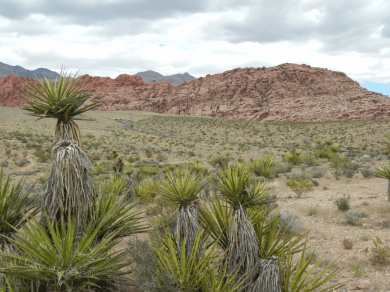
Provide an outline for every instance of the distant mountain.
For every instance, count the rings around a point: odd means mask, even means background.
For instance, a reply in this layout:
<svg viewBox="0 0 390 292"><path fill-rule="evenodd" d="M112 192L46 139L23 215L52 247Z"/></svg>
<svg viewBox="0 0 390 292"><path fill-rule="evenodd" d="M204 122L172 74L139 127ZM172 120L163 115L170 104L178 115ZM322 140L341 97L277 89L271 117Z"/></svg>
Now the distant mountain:
<svg viewBox="0 0 390 292"><path fill-rule="evenodd" d="M164 81L168 81L172 84L176 84L177 85L182 83L185 81L189 82L190 81L197 79L186 72L186 73L182 74L177 74L169 76L164 76L161 74L157 72L151 70L147 70L149 71L140 72L132 76L140 76L145 83L149 83L153 81L154 80L158 83L160 83Z"/></svg>
<svg viewBox="0 0 390 292"><path fill-rule="evenodd" d="M2 78L7 76L13 74L11 70L10 70L6 67L2 65L1 64L3 63L0 63L0 78Z"/></svg>
<svg viewBox="0 0 390 292"><path fill-rule="evenodd" d="M39 78L42 76L47 77L51 77L51 79L57 79L60 75L57 73L48 69L43 68L39 68L35 70L28 70L20 66L13 66L0 62L0 78L5 77L12 74L15 74L19 76L24 77L29 76L27 77L35 78L34 74Z"/></svg>

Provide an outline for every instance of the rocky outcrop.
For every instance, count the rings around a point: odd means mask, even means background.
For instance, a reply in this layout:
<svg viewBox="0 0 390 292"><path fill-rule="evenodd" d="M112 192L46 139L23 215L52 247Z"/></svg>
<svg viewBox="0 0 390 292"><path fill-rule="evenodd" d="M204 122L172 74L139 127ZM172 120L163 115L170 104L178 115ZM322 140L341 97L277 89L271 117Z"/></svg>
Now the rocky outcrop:
<svg viewBox="0 0 390 292"><path fill-rule="evenodd" d="M120 75L116 79L96 77L85 75L79 77L87 89L94 93L89 102L101 101L100 110L135 110L182 115L205 116L213 116L243 120L288 121L326 121L372 119L390 119L390 98L381 94L371 92L361 87L358 83L347 77L345 73L304 65L288 64L284 64L269 68L253 68L235 69L219 74L211 75L178 85L173 85L168 82L145 84L139 76ZM12 75L0 80L0 105L23 106L23 101L15 92L22 89L23 78Z"/></svg>

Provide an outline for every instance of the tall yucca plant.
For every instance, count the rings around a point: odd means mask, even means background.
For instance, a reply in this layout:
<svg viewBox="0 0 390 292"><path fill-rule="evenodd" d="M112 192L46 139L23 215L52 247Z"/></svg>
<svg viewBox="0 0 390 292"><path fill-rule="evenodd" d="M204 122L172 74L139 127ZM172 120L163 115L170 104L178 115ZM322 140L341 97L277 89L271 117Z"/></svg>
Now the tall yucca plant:
<svg viewBox="0 0 390 292"><path fill-rule="evenodd" d="M164 280L160 284L158 291L183 291L206 292L235 292L242 291L244 282L249 274L242 276L237 282L236 278L238 269L236 268L232 273L228 273L226 268L223 264L223 255L218 255L218 251L216 248L216 243L210 248L206 250L198 246L202 243L202 232L198 231L194 239L193 245L189 251L185 241L180 242L180 253L177 253L177 244L169 233L162 239L155 238L153 244L154 249L157 259L157 267L155 273L155 277L162 280L169 278L174 287L164 287ZM200 254L198 250L203 250Z"/></svg>
<svg viewBox="0 0 390 292"><path fill-rule="evenodd" d="M83 120L77 116L99 106L99 103L93 103L81 108L82 105L91 97L92 93L88 93L79 83L79 79L77 77L77 73L73 76L61 70L60 76L58 80L54 82L50 77L40 79L35 76L40 88L36 86L31 82L28 82L26 90L31 96L23 95L21 96L31 105L23 109L30 111L30 115L42 118L52 118L57 119L57 123L55 129L54 141L65 140L74 140L78 142L80 146L82 145L80 132L75 120Z"/></svg>
<svg viewBox="0 0 390 292"><path fill-rule="evenodd" d="M29 219L37 214L39 210L36 204L36 198L34 198L30 204L26 204L32 189L32 186L28 187L25 186L25 180L21 179L11 185L11 180L8 174L3 181L3 169L1 166L0 173L0 218L1 216L0 224L0 233L2 236L0 239L0 250L7 251L13 250L8 238L13 238L16 233L15 228L18 229L22 227Z"/></svg>
<svg viewBox="0 0 390 292"><path fill-rule="evenodd" d="M140 222L142 218L141 213L134 210L138 203L139 202L130 203L131 199L127 200L126 196L119 197L119 193L109 193L99 192L96 199L90 204L88 215L88 222L102 226L96 236L97 240L101 240L111 233L115 234L115 239L119 239L133 234L146 232L147 228L142 224Z"/></svg>
<svg viewBox="0 0 390 292"><path fill-rule="evenodd" d="M387 179L388 181L388 191L387 189L388 196L388 200L390 203L390 163L387 165L382 165L376 168L375 171L376 176L381 177L379 178Z"/></svg>
<svg viewBox="0 0 390 292"><path fill-rule="evenodd" d="M174 204L178 206L176 226L174 234L178 243L184 241L186 245L186 250L191 251L196 235L199 229L199 209L197 204L198 200L198 195L207 184L207 181L198 179L197 177L191 174L189 170L179 170L174 173L167 173L167 179L161 186L163 198L164 197ZM180 249L180 244L177 245Z"/></svg>
<svg viewBox="0 0 390 292"><path fill-rule="evenodd" d="M78 147L77 142L68 140L61 140L53 147L52 154L52 166L50 174L45 184L45 192L43 196L43 209L48 212L48 215L51 221L57 220L61 224L65 224L67 213L76 216L78 225L82 227L86 225L89 205L94 198L93 189L93 179L91 173L93 167L86 154Z"/></svg>
<svg viewBox="0 0 390 292"><path fill-rule="evenodd" d="M2 268L2 272L33 282L35 286L39 286L41 291L93 291L97 288L113 288L119 282L129 282L124 276L130 272L120 270L128 265L127 253L123 251L112 251L113 247L118 244L119 239L115 239L116 233L109 234L100 241L95 240L103 224L96 226L92 224L84 228L84 233L79 237L76 221L69 216L67 224L61 226L51 222L47 215L48 229L41 226L33 217L18 233L18 237L14 239L8 238L14 245L18 254L8 253L0 253L2 259L6 266Z"/></svg>
<svg viewBox="0 0 390 292"><path fill-rule="evenodd" d="M229 242L231 245L227 258L227 265L230 270L240 267L240 275L247 273L251 270L255 269L259 262L259 242L253 225L248 215L247 208L251 208L260 205L265 202L265 184L261 184L260 181L253 185L251 183L253 176L247 165L235 164L225 168L220 173L216 180L217 186L221 194L221 198L229 204L230 204L233 210L229 227ZM253 282L256 273L252 273L248 281Z"/></svg>

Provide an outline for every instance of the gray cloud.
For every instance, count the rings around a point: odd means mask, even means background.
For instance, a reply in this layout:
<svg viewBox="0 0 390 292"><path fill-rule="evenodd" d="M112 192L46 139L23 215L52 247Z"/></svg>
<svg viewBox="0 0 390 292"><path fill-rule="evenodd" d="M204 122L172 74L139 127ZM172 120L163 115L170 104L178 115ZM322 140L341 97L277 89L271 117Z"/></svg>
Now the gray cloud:
<svg viewBox="0 0 390 292"><path fill-rule="evenodd" d="M390 2L382 1L350 0L329 0L325 1L319 0L306 1L296 0L253 0L242 12L242 17L235 19L220 19L206 24L203 29L205 39L219 39L227 40L232 43L239 43L249 41L265 44L283 41L302 42L310 40L317 40L323 43L322 51L352 51L370 53L378 53L381 49L390 45L390 19L388 15L390 8ZM370 39L376 31L380 33L377 39ZM383 27L381 35L381 27Z"/></svg>
<svg viewBox="0 0 390 292"><path fill-rule="evenodd" d="M194 13L204 11L206 6L206 0L189 1L175 0L166 1L152 0L131 0L111 1L107 2L103 1L80 1L76 0L60 1L29 1L1 0L1 6L0 15L10 19L15 19L20 20L28 17L32 14L41 14L53 17L61 17L82 25L90 25L100 21L104 21L116 19L146 19L155 20L174 16L181 13Z"/></svg>

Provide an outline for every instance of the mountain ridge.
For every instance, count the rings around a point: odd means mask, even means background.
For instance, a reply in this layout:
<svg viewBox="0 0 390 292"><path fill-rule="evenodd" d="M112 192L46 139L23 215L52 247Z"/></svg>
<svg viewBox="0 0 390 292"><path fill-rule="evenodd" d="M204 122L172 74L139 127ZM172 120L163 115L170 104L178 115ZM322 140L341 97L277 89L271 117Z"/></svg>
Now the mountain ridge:
<svg viewBox="0 0 390 292"><path fill-rule="evenodd" d="M154 80L158 83L160 83L166 81L176 85L183 83L184 81L189 82L193 80L197 79L189 74L190 73L185 72L184 74L178 73L179 74L169 75L165 76L159 73L152 70L146 70L148 71L139 72L131 76L140 76L145 83L150 83Z"/></svg>
<svg viewBox="0 0 390 292"><path fill-rule="evenodd" d="M114 79L107 77L95 77L84 75L80 77L80 83L85 85L85 89L93 93L87 104L93 102L101 102L100 110L129 110L146 111L166 114L219 117L240 120L273 121L329 121L352 120L373 120L390 119L390 98L379 93L371 92L361 86L342 72L303 65L286 63L274 67L246 68L238 68L221 73L199 78L190 82L184 82L178 85L174 85L166 81L159 83L153 81L149 84L144 82L140 76L132 76L123 74ZM17 92L24 92L24 82L30 78L12 75L0 79L0 105L20 107L27 105Z"/></svg>
<svg viewBox="0 0 390 292"><path fill-rule="evenodd" d="M60 76L58 73L45 68L38 68L34 70L29 70L22 67L18 65L17 66L13 66L0 62L0 78L3 78L9 75L15 74L22 77L26 77L35 78L34 73L39 79L41 76L45 77L49 77L52 79L56 79Z"/></svg>

